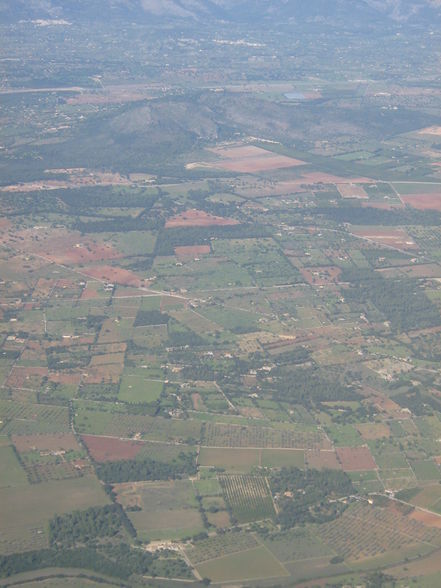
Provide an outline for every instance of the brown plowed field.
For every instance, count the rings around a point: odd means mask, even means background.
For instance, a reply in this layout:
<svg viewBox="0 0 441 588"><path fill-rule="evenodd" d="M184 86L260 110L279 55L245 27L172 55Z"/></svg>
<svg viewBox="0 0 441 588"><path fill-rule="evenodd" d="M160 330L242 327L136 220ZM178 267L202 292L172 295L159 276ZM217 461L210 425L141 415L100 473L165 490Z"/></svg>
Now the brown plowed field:
<svg viewBox="0 0 441 588"><path fill-rule="evenodd" d="M361 435L365 440L375 440L390 437L390 430L387 424L383 423L363 423L355 426Z"/></svg>
<svg viewBox="0 0 441 588"><path fill-rule="evenodd" d="M187 227L192 227L223 226L236 225L240 223L233 219L226 218L212 215L203 211L192 209L193 210L188 210L178 215L167 220L164 228Z"/></svg>
<svg viewBox="0 0 441 588"><path fill-rule="evenodd" d="M78 443L74 435L70 433L65 434L39 434L18 436L12 435L11 439L17 450L17 451L21 453L34 450L51 451L69 450L78 451L79 447Z"/></svg>
<svg viewBox="0 0 441 588"><path fill-rule="evenodd" d="M38 252L44 255L53 262L68 265L74 265L121 258L122 254L118 252L111 246L104 244L95 242L90 239L85 238L81 238L75 237L64 237L47 240L44 245Z"/></svg>
<svg viewBox="0 0 441 588"><path fill-rule="evenodd" d="M100 437L88 435L82 435L82 439L88 449L91 456L95 461L100 462L115 461L133 459L141 450L143 446L142 442L126 440L122 440L117 438L105 437Z"/></svg>
<svg viewBox="0 0 441 588"><path fill-rule="evenodd" d="M403 249L417 249L417 246L415 242L407 233L404 229L385 228L375 227L361 228L363 227L355 227L350 230L355 235L368 239L377 243Z"/></svg>
<svg viewBox="0 0 441 588"><path fill-rule="evenodd" d="M343 469L337 458L335 451L306 450L305 455L305 462L309 468L318 469Z"/></svg>
<svg viewBox="0 0 441 588"><path fill-rule="evenodd" d="M175 248L175 255L179 258L192 258L199 255L205 255L209 254L211 250L209 245L200 245L198 246L181 246Z"/></svg>
<svg viewBox="0 0 441 588"><path fill-rule="evenodd" d="M284 155L280 155L259 147L248 145L226 148L219 148L211 149L211 151L220 156L224 161L215 164L216 167L230 171L241 173L249 173L279 169L303 165L305 165L304 161L292 158Z"/></svg>
<svg viewBox="0 0 441 588"><path fill-rule="evenodd" d="M112 283L136 287L140 287L142 284L142 280L134 273L132 271L121 268L105 265L98 266L90 266L83 269L82 272L88 276Z"/></svg>
<svg viewBox="0 0 441 588"><path fill-rule="evenodd" d="M418 130L418 134L428 134L437 136L441 136L441 126L432 126L430 127L424 128L419 131Z"/></svg>
<svg viewBox="0 0 441 588"><path fill-rule="evenodd" d="M337 456L342 466L343 470L348 471L360 471L377 469L377 467L370 451L368 447L340 447L336 449Z"/></svg>
<svg viewBox="0 0 441 588"><path fill-rule="evenodd" d="M345 178L322 172L311 172L302 175L301 179L301 183L306 184L308 183L313 184L321 183L328 184L335 184L340 186L346 184L359 184L370 183L374 181L369 178L363 177Z"/></svg>
<svg viewBox="0 0 441 588"><path fill-rule="evenodd" d="M63 385L77 385L81 382L82 372L53 372L49 374L48 378L51 382Z"/></svg>
<svg viewBox="0 0 441 588"><path fill-rule="evenodd" d="M434 210L441 211L441 191L440 193L424 194L401 195L400 197L403 202L416 209L421 210Z"/></svg>
<svg viewBox="0 0 441 588"><path fill-rule="evenodd" d="M7 380L7 385L13 388L30 388L38 386L41 384L42 378L47 377L48 373L48 369L45 367L29 367L15 366L11 372Z"/></svg>
<svg viewBox="0 0 441 588"><path fill-rule="evenodd" d="M432 527L441 528L441 516L436 514L416 509L411 513L410 518L414 520L422 523L427 526Z"/></svg>
<svg viewBox="0 0 441 588"><path fill-rule="evenodd" d="M125 366L122 364L110 364L94 366L90 365L84 370L83 382L87 384L92 384L109 383L118 384Z"/></svg>

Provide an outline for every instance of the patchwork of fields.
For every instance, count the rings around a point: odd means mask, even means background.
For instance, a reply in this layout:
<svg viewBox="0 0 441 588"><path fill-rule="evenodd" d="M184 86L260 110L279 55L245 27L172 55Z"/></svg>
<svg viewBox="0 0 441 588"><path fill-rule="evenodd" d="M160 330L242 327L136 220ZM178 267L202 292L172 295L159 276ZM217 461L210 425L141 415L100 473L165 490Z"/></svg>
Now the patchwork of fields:
<svg viewBox="0 0 441 588"><path fill-rule="evenodd" d="M104 585L159 588L214 585L244 588L335 586L400 588L441 586L441 93L437 85L441 39L436 27L418 25L427 11L409 11L409 18L370 27L374 2L349 2L352 11L361 4L370 16L349 27L339 1L327 15L317 14L319 2L274 2L260 25L258 3L238 20L227 20L229 2L107 2L103 15L119 9L117 21L100 19L102 0L94 0L94 34L73 8L64 21L63 3L8 3L24 12L13 26L0 22L5 49L0 69L0 586ZM121 17L129 7L141 7L155 6L155 17L147 23ZM192 20L202 3L209 12L222 3L222 21ZM280 4L287 15L298 4L296 18L272 19ZM34 15L52 6L50 21ZM396 19L404 2L386 3L394 5Z"/></svg>

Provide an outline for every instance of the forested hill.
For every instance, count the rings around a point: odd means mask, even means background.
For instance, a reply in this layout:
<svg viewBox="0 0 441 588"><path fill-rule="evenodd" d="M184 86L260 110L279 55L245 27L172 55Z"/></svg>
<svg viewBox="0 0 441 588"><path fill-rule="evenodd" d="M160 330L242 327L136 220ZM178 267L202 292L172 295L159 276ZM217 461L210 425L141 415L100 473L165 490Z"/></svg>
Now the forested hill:
<svg viewBox="0 0 441 588"><path fill-rule="evenodd" d="M22 19L66 19L72 21L96 20L107 21L116 19L140 22L153 22L159 19L174 20L214 21L219 20L237 22L290 22L294 24L311 23L347 27L359 27L378 26L396 23L402 26L427 23L434 26L441 21L441 0L310 0L306 2L302 0L0 0L0 17L3 22L13 22Z"/></svg>

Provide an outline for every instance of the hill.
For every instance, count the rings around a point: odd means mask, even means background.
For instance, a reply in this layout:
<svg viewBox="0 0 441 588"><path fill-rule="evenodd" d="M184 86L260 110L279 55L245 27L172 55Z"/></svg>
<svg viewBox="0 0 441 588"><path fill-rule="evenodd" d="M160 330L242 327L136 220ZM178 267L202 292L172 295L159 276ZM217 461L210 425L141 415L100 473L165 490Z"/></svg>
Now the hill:
<svg viewBox="0 0 441 588"><path fill-rule="evenodd" d="M3 21L16 21L22 19L54 19L87 20L93 19L106 20L119 19L151 22L157 19L177 20L212 21L220 20L236 22L244 21L249 22L261 20L298 23L309 22L345 26L363 26L385 22L409 23L432 23L441 21L441 2L437 0L355 0L311 0L307 3L302 0L274 0L270 2L265 0L74 0L63 1L59 0L1 0L0 5L0 13Z"/></svg>

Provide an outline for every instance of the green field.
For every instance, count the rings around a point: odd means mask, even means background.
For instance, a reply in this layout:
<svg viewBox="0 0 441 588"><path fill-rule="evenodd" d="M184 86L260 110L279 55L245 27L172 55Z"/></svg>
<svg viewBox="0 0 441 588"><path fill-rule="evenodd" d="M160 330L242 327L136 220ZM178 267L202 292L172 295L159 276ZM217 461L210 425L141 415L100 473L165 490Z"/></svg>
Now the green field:
<svg viewBox="0 0 441 588"><path fill-rule="evenodd" d="M315 534L307 528L301 528L265 538L265 544L278 559L283 563L318 557L332 557L333 553L332 549L321 542L319 532Z"/></svg>
<svg viewBox="0 0 441 588"><path fill-rule="evenodd" d="M300 450L289 450L267 449L263 449L261 456L261 465L264 467L278 468L279 467L290 467L290 466L302 468L304 467L304 451Z"/></svg>
<svg viewBox="0 0 441 588"><path fill-rule="evenodd" d="M11 488L0 488L0 494L3 516L2 522L3 532L0 544L0 553L7 553L44 547L47 543L47 526L49 519L55 515L69 512L76 509L80 510L93 506L106 504L110 501L95 476L87 476L87 477L53 481L30 485L24 485Z"/></svg>
<svg viewBox="0 0 441 588"><path fill-rule="evenodd" d="M103 405L94 409L90 405L86 406L82 401L78 406L75 415L76 428L79 433L85 433L115 436L128 437L138 433L146 440L162 441L163 442L176 441L184 443L199 438L201 429L201 423L194 420L153 418L147 415L128 414L114 404L104 407ZM108 410L100 410L105 407Z"/></svg>
<svg viewBox="0 0 441 588"><path fill-rule="evenodd" d="M197 570L202 577L208 577L214 582L236 582L257 579L276 578L290 575L284 567L266 548L262 546L228 556L215 559L197 566Z"/></svg>
<svg viewBox="0 0 441 588"><path fill-rule="evenodd" d="M198 493L202 496L218 496L222 494L222 489L216 477L211 479L202 479L194 481L194 485Z"/></svg>
<svg viewBox="0 0 441 588"><path fill-rule="evenodd" d="M163 390L164 382L144 379L137 376L125 375L121 381L118 399L124 402L133 403L151 403L157 401Z"/></svg>
<svg viewBox="0 0 441 588"><path fill-rule="evenodd" d="M28 483L25 472L20 464L14 451L11 446L0 446L0 461L2 465L0 473L0 489L18 486L27 485Z"/></svg>
<svg viewBox="0 0 441 588"><path fill-rule="evenodd" d="M208 466L226 469L227 471L238 472L249 472L254 467L259 465L260 461L260 450L254 449L212 448L202 447L200 451L199 462L200 466Z"/></svg>
<svg viewBox="0 0 441 588"><path fill-rule="evenodd" d="M202 520L197 508L194 488L189 480L179 480L169 482L139 482L115 485L114 490L118 496L118 500L124 507L129 508L128 514L140 537L146 540L171 538L180 539L194 535L203 530ZM129 511L135 505L141 509L137 511Z"/></svg>

